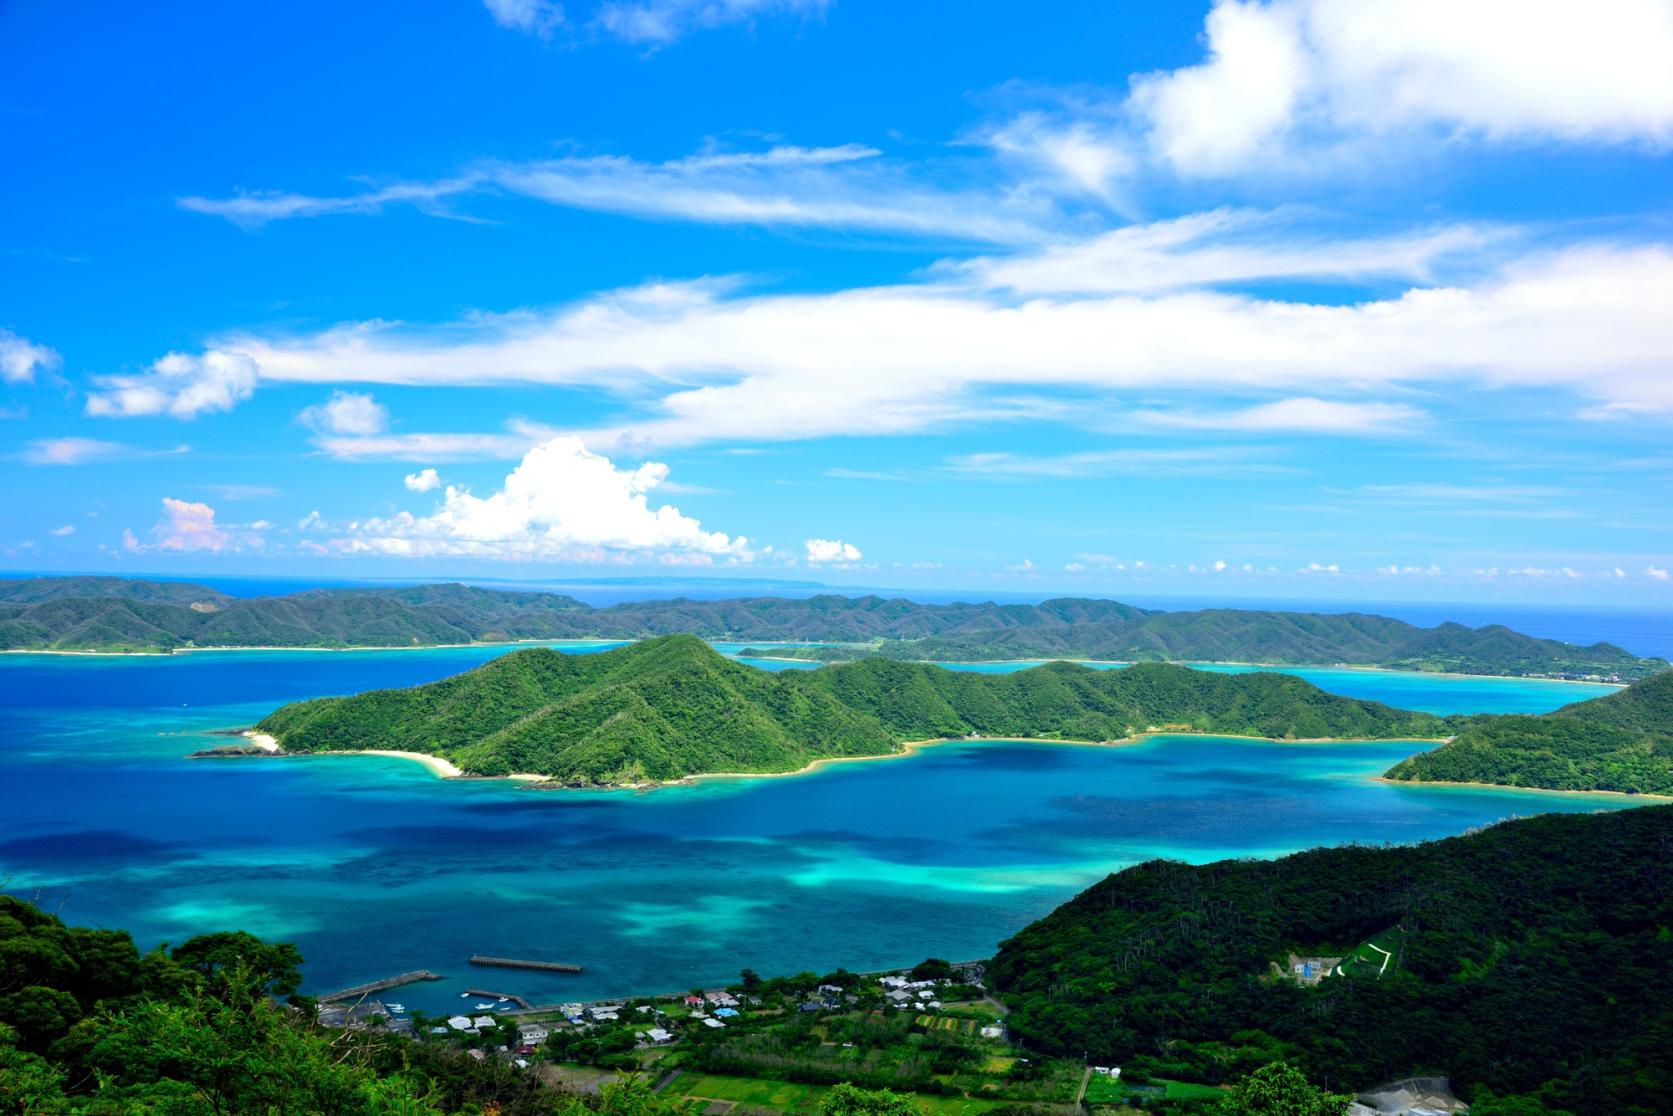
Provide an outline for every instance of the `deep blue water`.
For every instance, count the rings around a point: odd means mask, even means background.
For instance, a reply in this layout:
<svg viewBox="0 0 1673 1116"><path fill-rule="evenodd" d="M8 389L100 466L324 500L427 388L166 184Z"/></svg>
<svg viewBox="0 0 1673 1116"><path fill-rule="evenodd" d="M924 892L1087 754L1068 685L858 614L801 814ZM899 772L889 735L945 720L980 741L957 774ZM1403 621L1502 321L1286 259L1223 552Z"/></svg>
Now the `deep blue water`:
<svg viewBox="0 0 1673 1116"><path fill-rule="evenodd" d="M927 955L973 958L1110 870L1159 854L1195 861L1290 852L1319 844L1416 840L1456 833L1515 814L1619 807L1631 800L1482 790L1391 787L1369 779L1423 744L1395 742L1297 746L1176 736L1118 749L998 742L944 744L903 759L831 766L798 778L712 781L650 792L534 792L496 781L438 781L414 763L366 756L262 761L187 761L183 754L216 741L207 731L250 723L284 700L441 678L504 651L474 648L384 652L228 652L152 658L0 656L0 882L77 922L131 928L144 945L229 926L297 941L309 959L308 984L315 992L421 966L450 974L448 982L403 990L403 1002L435 1009L456 1006L474 952L568 960L588 966L578 979L499 973L490 982L538 999L677 989L734 978L738 970L867 969L911 963ZM1544 709L1592 691L1561 684L1339 671L1297 671L1330 688L1433 709Z"/></svg>

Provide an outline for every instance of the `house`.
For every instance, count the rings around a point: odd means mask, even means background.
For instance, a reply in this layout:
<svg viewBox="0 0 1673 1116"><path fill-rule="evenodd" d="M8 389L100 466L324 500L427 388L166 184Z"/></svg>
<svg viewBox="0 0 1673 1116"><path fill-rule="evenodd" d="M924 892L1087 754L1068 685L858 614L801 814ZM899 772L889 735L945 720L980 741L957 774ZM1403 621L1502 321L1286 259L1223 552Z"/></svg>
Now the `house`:
<svg viewBox="0 0 1673 1116"><path fill-rule="evenodd" d="M643 1014L651 1013L655 1011L654 1005L644 1004L643 1005L639 1005L635 1008L636 1012Z"/></svg>
<svg viewBox="0 0 1673 1116"><path fill-rule="evenodd" d="M927 1010L938 1011L943 1007L939 1000L932 1000L923 1005Z"/></svg>
<svg viewBox="0 0 1673 1116"><path fill-rule="evenodd" d="M806 1013L819 1011L823 1009L823 1005L819 1002L811 1001L799 1004L799 1011Z"/></svg>
<svg viewBox="0 0 1673 1116"><path fill-rule="evenodd" d="M884 987L898 989L907 986L907 982L906 978L898 976L886 976L879 979L878 983Z"/></svg>
<svg viewBox="0 0 1673 1116"><path fill-rule="evenodd" d="M711 1004L726 1007L736 1007L738 1002L731 994L722 989L706 991L703 997Z"/></svg>
<svg viewBox="0 0 1673 1116"><path fill-rule="evenodd" d="M831 995L839 995L843 993L844 989L840 986L829 984L821 984L818 989L819 992Z"/></svg>
<svg viewBox="0 0 1673 1116"><path fill-rule="evenodd" d="M735 1017L739 1014L736 1009L728 1007L722 1007L716 1009L714 1013L715 1017L728 1018Z"/></svg>
<svg viewBox="0 0 1673 1116"><path fill-rule="evenodd" d="M933 999L935 995L933 991L927 988L919 988L916 994L920 1000L926 1000Z"/></svg>
<svg viewBox="0 0 1673 1116"><path fill-rule="evenodd" d="M704 1018L703 1022L705 1026L716 1029L726 1027L725 1023L720 1020L712 1018Z"/></svg>
<svg viewBox="0 0 1673 1116"><path fill-rule="evenodd" d="M886 994L886 999L892 1004L896 1006L904 1006L912 1000L911 995L904 991L897 989Z"/></svg>
<svg viewBox="0 0 1673 1116"><path fill-rule="evenodd" d="M472 1048L467 1051L468 1055L478 1061L485 1061L486 1057L485 1052L480 1049Z"/></svg>
<svg viewBox="0 0 1673 1116"><path fill-rule="evenodd" d="M998 1024L983 1026L980 1030L980 1037L990 1039L1002 1039L1004 1032L1003 1026Z"/></svg>
<svg viewBox="0 0 1673 1116"><path fill-rule="evenodd" d="M593 1009L591 1013L592 1019L596 1022L601 1022L616 1021L620 1018L617 1012L597 1009Z"/></svg>
<svg viewBox="0 0 1673 1116"><path fill-rule="evenodd" d="M700 1007L704 1002L703 997L695 994L689 994L684 999L684 1003L689 1007Z"/></svg>
<svg viewBox="0 0 1673 1116"><path fill-rule="evenodd" d="M1121 1071L1120 1067L1098 1066L1092 1067L1094 1073L1113 1079L1111 1080L1119 1079Z"/></svg>
<svg viewBox="0 0 1673 1116"><path fill-rule="evenodd" d="M449 1031L448 1026L442 1025L429 1028L429 1033L439 1035L446 1035Z"/></svg>
<svg viewBox="0 0 1673 1116"><path fill-rule="evenodd" d="M497 1026L497 1022L494 1017L486 1015L480 1015L471 1020L472 1027L477 1030L493 1028Z"/></svg>
<svg viewBox="0 0 1673 1116"><path fill-rule="evenodd" d="M518 1027L519 1040L522 1045L535 1045L547 1040L550 1032L545 1026L538 1024L523 1024Z"/></svg>
<svg viewBox="0 0 1673 1116"><path fill-rule="evenodd" d="M651 1042L655 1044L663 1044L672 1041L674 1036L668 1031L658 1027L654 1027L645 1032L645 1037Z"/></svg>
<svg viewBox="0 0 1673 1116"><path fill-rule="evenodd" d="M463 1032L473 1029L473 1022L469 1017L461 1016L452 1016L447 1021L447 1026L454 1030Z"/></svg>

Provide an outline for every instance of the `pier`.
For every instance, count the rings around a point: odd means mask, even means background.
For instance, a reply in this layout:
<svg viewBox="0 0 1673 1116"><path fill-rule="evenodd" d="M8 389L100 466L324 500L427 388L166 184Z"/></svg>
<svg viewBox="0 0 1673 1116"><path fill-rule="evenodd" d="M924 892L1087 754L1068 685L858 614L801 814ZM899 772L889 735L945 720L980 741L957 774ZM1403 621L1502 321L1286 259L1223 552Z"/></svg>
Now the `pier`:
<svg viewBox="0 0 1673 1116"><path fill-rule="evenodd" d="M428 981L438 981L443 979L442 975L426 970L419 970L405 973L317 997L317 1002L323 1004L361 998L374 993L409 984Z"/></svg>
<svg viewBox="0 0 1673 1116"><path fill-rule="evenodd" d="M470 965L578 974L583 971L582 966L573 964L532 960L501 958L478 955L472 955L469 960Z"/></svg>
<svg viewBox="0 0 1673 1116"><path fill-rule="evenodd" d="M465 990L466 994L470 996L508 1000L516 1003L522 1010L537 1010L537 1006L521 996L513 993L486 990L471 987ZM556 1005L545 1005L542 1009L552 1009Z"/></svg>

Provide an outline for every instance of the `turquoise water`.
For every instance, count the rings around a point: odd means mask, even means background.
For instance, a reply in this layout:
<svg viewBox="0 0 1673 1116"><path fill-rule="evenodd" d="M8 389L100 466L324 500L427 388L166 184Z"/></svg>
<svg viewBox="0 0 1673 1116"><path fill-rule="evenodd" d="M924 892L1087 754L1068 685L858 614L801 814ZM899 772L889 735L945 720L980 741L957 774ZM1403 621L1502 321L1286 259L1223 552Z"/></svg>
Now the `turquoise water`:
<svg viewBox="0 0 1673 1116"><path fill-rule="evenodd" d="M534 792L496 781L437 781L416 763L370 756L267 761L187 761L183 754L216 741L211 729L249 724L284 700L441 678L503 651L468 648L391 652L208 653L162 658L0 656L0 884L80 923L129 927L144 945L230 926L296 941L308 957L308 986L316 992L420 966L448 974L449 981L402 990L408 1006L448 1009L471 977L539 1000L669 990L733 979L743 966L766 972L894 967L933 954L958 959L986 956L998 941L1109 871L1148 857L1272 856L1323 843L1411 841L1450 834L1516 814L1622 807L1631 800L1376 784L1370 778L1424 745L1407 742L1295 745L1174 736L1116 749L990 741L937 745L906 759L835 765L799 778L715 781L648 792ZM1540 709L1587 695L1581 686L1344 671L1296 671L1328 687L1421 708ZM473 972L463 962L475 952L575 961L588 969L576 978Z"/></svg>

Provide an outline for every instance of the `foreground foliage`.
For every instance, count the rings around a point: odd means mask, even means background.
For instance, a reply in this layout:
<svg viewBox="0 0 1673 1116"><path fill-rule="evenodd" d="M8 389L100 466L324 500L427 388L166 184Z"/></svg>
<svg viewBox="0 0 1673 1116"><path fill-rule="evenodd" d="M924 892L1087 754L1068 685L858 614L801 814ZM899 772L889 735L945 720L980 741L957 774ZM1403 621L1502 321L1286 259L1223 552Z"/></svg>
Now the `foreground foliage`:
<svg viewBox="0 0 1673 1116"><path fill-rule="evenodd" d="M1463 1095L1495 1096L1493 1111L1662 1112L1673 1108L1673 1008L1663 993L1673 975L1673 806L1586 815L1552 815L1501 824L1479 833L1413 847L1318 849L1276 861L1223 862L1197 867L1157 860L1111 876L1003 944L988 971L1015 1009L1008 1020L1013 1034L1036 1049L1200 1081L1227 1081L1275 1059L1286 1059L1328 1087L1357 1086L1419 1073L1448 1073ZM1402 930L1400 953L1382 976L1331 976L1308 988L1278 974L1289 954L1339 956L1393 926Z"/></svg>
<svg viewBox="0 0 1673 1116"><path fill-rule="evenodd" d="M282 708L260 723L288 751L391 749L440 754L473 774L536 773L574 782L617 783L675 779L696 773L791 771L819 758L889 754L909 741L978 734L1108 741L1158 727L1282 738L1437 736L1443 731L1441 718L1325 693L1300 678L1270 673L1229 675L1154 663L1111 672L1060 662L1001 676L877 659L812 671L763 672L728 660L695 636L667 636L596 654L568 655L547 649L521 650L432 685L296 703Z"/></svg>
<svg viewBox="0 0 1673 1116"><path fill-rule="evenodd" d="M300 957L292 946L267 944L243 933L215 934L141 954L126 933L69 926L16 898L0 895L0 1113L62 1116L209 1116L324 1113L346 1116L587 1116L661 1116L676 1109L652 1095L644 1081L625 1081L589 1099L549 1089L530 1076L498 1061L478 1062L459 1051L385 1035L314 1027L308 1003L295 997Z"/></svg>

